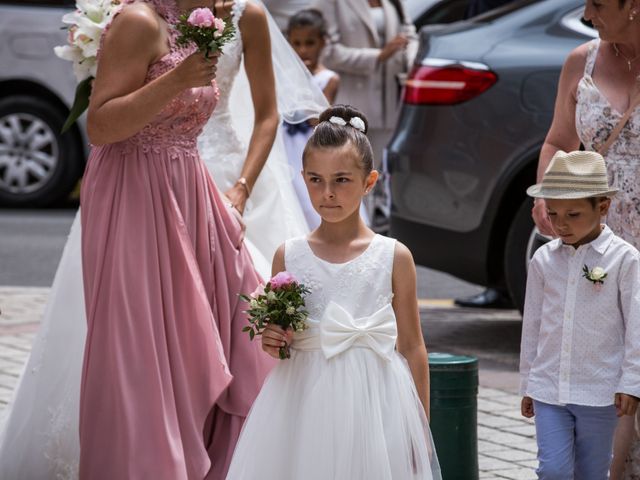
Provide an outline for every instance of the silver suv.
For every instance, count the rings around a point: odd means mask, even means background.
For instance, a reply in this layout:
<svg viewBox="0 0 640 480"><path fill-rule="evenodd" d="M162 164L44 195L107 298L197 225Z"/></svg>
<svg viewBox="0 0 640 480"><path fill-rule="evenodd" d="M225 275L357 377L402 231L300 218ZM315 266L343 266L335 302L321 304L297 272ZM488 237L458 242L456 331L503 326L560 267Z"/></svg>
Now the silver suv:
<svg viewBox="0 0 640 480"><path fill-rule="evenodd" d="M0 0L0 206L47 206L67 198L83 173L88 144L84 131L84 124L74 126L64 134L60 133L73 99L76 82L69 62L57 58L53 53L54 46L65 44L67 33L62 28L61 18L64 13L73 9L75 4L74 0Z"/></svg>

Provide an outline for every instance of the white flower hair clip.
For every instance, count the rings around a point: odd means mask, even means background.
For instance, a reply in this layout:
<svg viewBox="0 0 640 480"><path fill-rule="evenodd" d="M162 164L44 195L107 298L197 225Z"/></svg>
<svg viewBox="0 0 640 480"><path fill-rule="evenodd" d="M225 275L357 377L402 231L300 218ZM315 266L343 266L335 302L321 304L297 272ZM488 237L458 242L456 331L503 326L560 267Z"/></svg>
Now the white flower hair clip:
<svg viewBox="0 0 640 480"><path fill-rule="evenodd" d="M354 128L358 130L363 133L365 133L365 129L366 129L364 121L359 117L352 117L349 122L350 125Z"/></svg>
<svg viewBox="0 0 640 480"><path fill-rule="evenodd" d="M332 116L331 118L330 116L329 122L334 124L342 126L346 126L347 125L346 121L342 118L337 116Z"/></svg>
<svg viewBox="0 0 640 480"><path fill-rule="evenodd" d="M365 133L365 129L366 129L364 121L359 117L352 117L349 121L349 125L363 133ZM343 118L336 116L332 116L328 121L331 123L342 126L346 126L347 122Z"/></svg>

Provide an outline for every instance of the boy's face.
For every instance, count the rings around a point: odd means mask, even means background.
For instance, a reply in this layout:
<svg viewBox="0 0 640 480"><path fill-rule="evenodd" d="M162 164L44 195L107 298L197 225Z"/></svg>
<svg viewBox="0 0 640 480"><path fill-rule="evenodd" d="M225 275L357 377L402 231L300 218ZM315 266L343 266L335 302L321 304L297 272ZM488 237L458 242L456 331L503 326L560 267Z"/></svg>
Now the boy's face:
<svg viewBox="0 0 640 480"><path fill-rule="evenodd" d="M306 157L303 174L312 205L325 222L336 223L355 216L359 216L359 209L362 198L373 186L377 178L377 172L373 171L367 176L359 164L359 157L354 147L348 142L341 147L333 148L314 148L309 150Z"/></svg>
<svg viewBox="0 0 640 480"><path fill-rule="evenodd" d="M307 26L305 27L298 27L291 30L288 35L288 39L296 54L300 57L307 68L312 71L317 67L321 52L324 46L324 40L315 27Z"/></svg>
<svg viewBox="0 0 640 480"><path fill-rule="evenodd" d="M598 198L594 207L589 199L545 199L547 211L550 221L555 232L561 239L564 243L576 247L590 242L597 238L601 232L600 219L607 214L610 204L610 198Z"/></svg>

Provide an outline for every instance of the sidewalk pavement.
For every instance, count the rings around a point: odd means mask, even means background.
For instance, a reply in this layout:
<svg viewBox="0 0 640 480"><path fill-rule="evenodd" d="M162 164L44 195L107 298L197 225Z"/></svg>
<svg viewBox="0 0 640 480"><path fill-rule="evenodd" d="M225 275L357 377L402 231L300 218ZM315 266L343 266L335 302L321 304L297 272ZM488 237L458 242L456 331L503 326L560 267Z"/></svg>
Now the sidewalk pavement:
<svg viewBox="0 0 640 480"><path fill-rule="evenodd" d="M480 479L485 480L510 479L527 480L536 478L534 470L537 464L534 423L520 416L520 398L516 392L490 387L482 384L482 374L478 400L478 439ZM5 410L28 356L46 301L49 288L0 287L0 415ZM439 303L421 302L421 309L440 308Z"/></svg>

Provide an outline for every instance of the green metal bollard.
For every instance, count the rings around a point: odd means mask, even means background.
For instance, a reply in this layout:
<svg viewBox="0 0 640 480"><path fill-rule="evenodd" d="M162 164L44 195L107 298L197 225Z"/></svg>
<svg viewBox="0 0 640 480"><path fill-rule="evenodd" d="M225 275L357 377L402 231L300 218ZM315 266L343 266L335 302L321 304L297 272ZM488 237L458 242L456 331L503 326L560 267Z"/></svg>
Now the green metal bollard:
<svg viewBox="0 0 640 480"><path fill-rule="evenodd" d="M479 480L478 460L477 427L478 362L475 357L453 355L444 353L429 353L430 375L430 426L433 436L436 450L442 473L443 480Z"/></svg>

